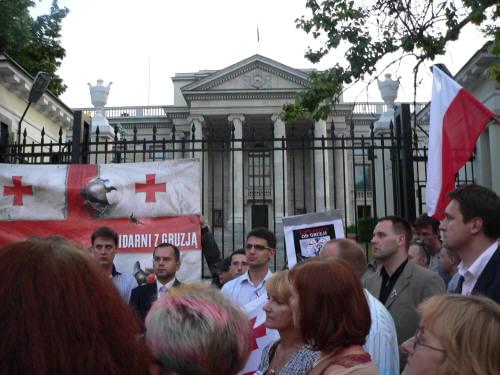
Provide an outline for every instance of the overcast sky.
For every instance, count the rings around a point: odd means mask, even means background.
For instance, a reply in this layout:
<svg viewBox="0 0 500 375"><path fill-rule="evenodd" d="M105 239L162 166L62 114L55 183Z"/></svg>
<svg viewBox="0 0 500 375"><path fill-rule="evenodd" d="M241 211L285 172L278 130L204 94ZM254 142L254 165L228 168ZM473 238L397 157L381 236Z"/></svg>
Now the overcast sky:
<svg viewBox="0 0 500 375"><path fill-rule="evenodd" d="M170 78L176 73L224 68L257 53L295 68L310 68L325 69L343 56L333 54L316 66L304 59L304 53L314 40L303 31L296 29L294 20L307 12L304 0L141 0L59 0L59 5L68 7L70 12L64 21L61 42L67 53L59 72L68 87L61 99L71 107L91 107L88 82L94 84L98 78L113 82L111 88L107 106L152 105L173 105L173 86ZM484 44L484 39L479 32L470 27L460 41L451 45L448 54L435 62L444 62L453 74ZM412 74L404 66L388 70L392 74L401 78L402 85L398 94L398 101L411 101L413 97ZM346 93L345 101L382 101L375 84L367 95L364 86L359 85ZM430 99L430 72L427 64L422 76L423 80L417 94L420 101ZM51 0L42 0L33 11L34 15L48 12ZM257 44L257 24L261 43Z"/></svg>

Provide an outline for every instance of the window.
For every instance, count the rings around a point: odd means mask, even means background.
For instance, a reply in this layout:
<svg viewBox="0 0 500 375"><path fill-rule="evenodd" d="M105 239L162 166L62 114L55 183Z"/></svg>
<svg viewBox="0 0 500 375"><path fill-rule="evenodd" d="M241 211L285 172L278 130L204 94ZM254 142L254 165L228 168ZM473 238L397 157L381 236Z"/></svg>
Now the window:
<svg viewBox="0 0 500 375"><path fill-rule="evenodd" d="M357 215L358 219L371 217L371 206L367 205L358 205L357 208Z"/></svg>
<svg viewBox="0 0 500 375"><path fill-rule="evenodd" d="M224 225L224 214L222 209L214 209L213 212L213 227L223 227Z"/></svg>
<svg viewBox="0 0 500 375"><path fill-rule="evenodd" d="M355 190L372 190L372 183L371 166L364 164L355 164L354 178Z"/></svg>
<svg viewBox="0 0 500 375"><path fill-rule="evenodd" d="M256 189L263 189L267 188L271 186L270 153L269 151L265 151L257 152L249 152L248 166L249 186L249 190Z"/></svg>
<svg viewBox="0 0 500 375"><path fill-rule="evenodd" d="M156 145L151 145L149 148L149 160L161 161L162 160L168 160L173 159L173 157L171 149L172 146L168 144L162 145L164 144L154 144Z"/></svg>

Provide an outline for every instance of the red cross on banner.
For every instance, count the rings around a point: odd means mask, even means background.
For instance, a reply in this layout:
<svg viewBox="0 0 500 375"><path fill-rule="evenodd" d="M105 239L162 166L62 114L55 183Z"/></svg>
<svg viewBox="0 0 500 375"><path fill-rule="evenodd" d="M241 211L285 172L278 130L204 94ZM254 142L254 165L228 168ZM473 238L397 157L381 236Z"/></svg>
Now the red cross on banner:
<svg viewBox="0 0 500 375"><path fill-rule="evenodd" d="M146 192L146 198L145 202L151 203L152 202L156 202L156 198L155 193L160 192L166 192L166 183L160 183L156 184L155 182L156 174L146 174L146 183L135 183L135 192L138 193Z"/></svg>
<svg viewBox="0 0 500 375"><path fill-rule="evenodd" d="M4 186L4 193L3 191L4 196L10 195L14 195L13 203L11 203L15 206L23 206L23 195L33 195L32 189L32 185L26 186L22 186L22 176L12 176L13 186Z"/></svg>
<svg viewBox="0 0 500 375"><path fill-rule="evenodd" d="M252 350L258 349L257 338L263 337L265 336L267 332L264 323L263 323L256 327L254 327L254 325L256 321L256 317L251 319L250 318L249 324L250 322L250 326L252 329Z"/></svg>
<svg viewBox="0 0 500 375"><path fill-rule="evenodd" d="M199 162L191 160L164 162L140 163L125 165L49 165L45 166L0 164L0 246L33 236L60 235L67 237L84 247L90 246L90 233L99 226L110 226L119 233L119 252L134 253L148 253L160 242L170 242L175 244L183 251L198 250L201 243L199 232L200 197L198 172Z"/></svg>

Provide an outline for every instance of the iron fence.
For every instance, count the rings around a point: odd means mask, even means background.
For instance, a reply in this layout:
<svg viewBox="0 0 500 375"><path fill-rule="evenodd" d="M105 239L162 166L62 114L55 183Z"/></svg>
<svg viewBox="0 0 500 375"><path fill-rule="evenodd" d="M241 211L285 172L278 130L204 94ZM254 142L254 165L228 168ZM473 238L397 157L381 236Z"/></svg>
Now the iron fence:
<svg viewBox="0 0 500 375"><path fill-rule="evenodd" d="M392 214L404 216L411 221L424 212L427 152L425 135L406 126L406 135L403 122L397 122L384 133L376 135L372 126L367 134L359 134L352 125L348 133L337 131L333 122L329 126L327 136L314 137L314 125L286 124L286 136L275 137L273 127L258 132L254 130L237 139L234 127L207 131L197 140L195 127L184 131L182 138L174 127L170 138L157 138L157 130L155 126L150 137L139 139L136 127L129 138L122 137L117 127L112 136L104 137L97 131L92 136L88 127L68 141L63 140L61 129L57 142L47 141L43 129L38 142L28 143L25 131L20 144L3 145L0 157L3 163L53 164L78 163L124 163L189 158L200 158L202 173L202 212L210 224L223 255L244 246L246 233L254 226L266 226L277 234L279 245L273 268L281 268L286 262L281 219L286 216L315 212L330 209L340 209L348 232L362 242L368 243L374 218ZM460 183L472 182L474 178L473 164L469 163L457 177Z"/></svg>

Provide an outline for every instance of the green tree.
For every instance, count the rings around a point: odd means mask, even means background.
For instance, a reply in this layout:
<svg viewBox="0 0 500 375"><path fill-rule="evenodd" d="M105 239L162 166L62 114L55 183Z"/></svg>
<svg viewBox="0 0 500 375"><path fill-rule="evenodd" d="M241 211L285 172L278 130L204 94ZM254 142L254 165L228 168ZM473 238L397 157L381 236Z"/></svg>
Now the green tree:
<svg viewBox="0 0 500 375"><path fill-rule="evenodd" d="M313 13L308 17L303 16L296 20L296 26L320 41L321 46L316 49L309 48L305 57L315 64L336 48L346 49L345 64L338 63L328 70L321 72L316 71L311 75L310 89L298 96L294 102L284 107L283 120L288 121L303 117L310 117L318 119L327 117L333 104L337 101L346 86L361 79L366 75L371 75L380 69L384 70L391 65L409 57L413 57L414 88L416 88L419 69L423 61L432 61L439 55L444 54L449 43L458 39L461 32L466 25L473 24L482 27L484 33L495 38L493 52L500 55L500 32L497 25L500 14L500 2L495 0L357 0L307 0L306 7ZM500 83L500 65L494 65L489 73Z"/></svg>
<svg viewBox="0 0 500 375"><path fill-rule="evenodd" d="M65 91L66 86L56 72L65 55L65 50L59 42L62 21L68 13L68 8L59 8L57 0L53 0L49 14L38 16L35 20L28 11L36 4L32 0L0 0L0 51L5 52L15 60L33 76L39 71L45 71L53 75L49 88L54 94L59 95Z"/></svg>

